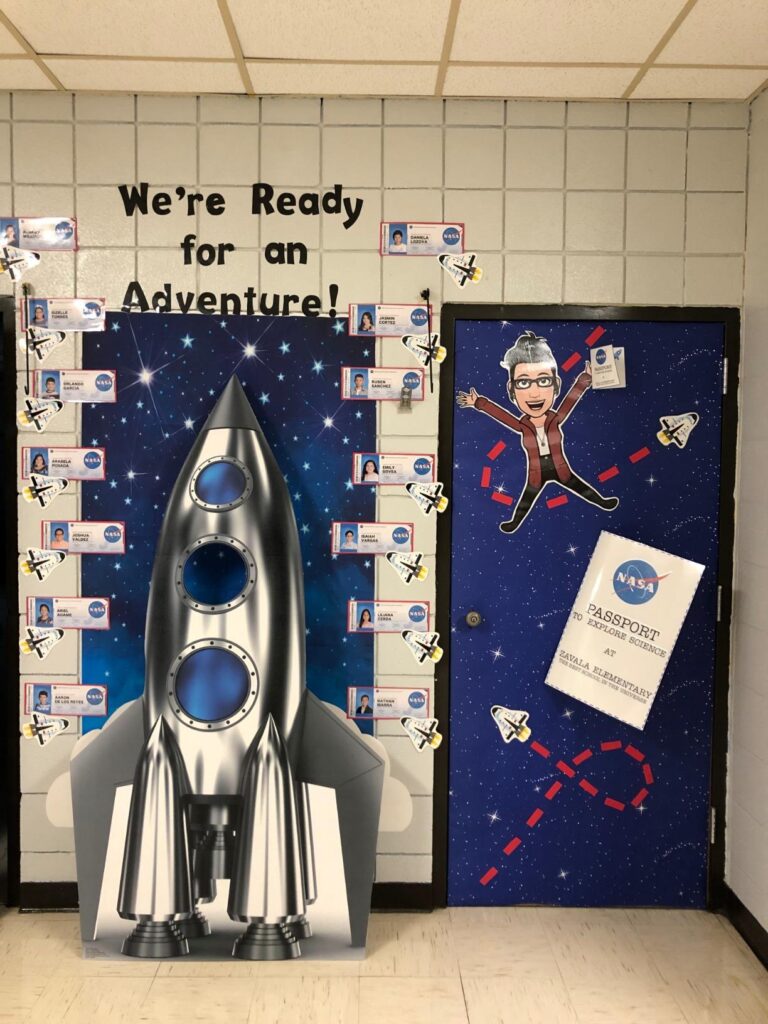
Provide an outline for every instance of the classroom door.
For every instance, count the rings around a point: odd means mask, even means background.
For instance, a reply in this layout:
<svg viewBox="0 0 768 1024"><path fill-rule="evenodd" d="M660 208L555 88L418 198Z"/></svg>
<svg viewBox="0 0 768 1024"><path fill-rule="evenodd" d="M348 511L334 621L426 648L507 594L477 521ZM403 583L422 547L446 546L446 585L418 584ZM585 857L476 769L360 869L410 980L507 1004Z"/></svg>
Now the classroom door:
<svg viewBox="0 0 768 1024"><path fill-rule="evenodd" d="M720 572L730 567L730 532L725 557L720 536L726 327L723 321L615 319L602 319L463 319L455 318L452 450L450 653L447 898L449 905L706 906L711 837L711 772L716 669ZM545 685L547 672L591 554L603 529L703 564L705 570L644 729L635 729ZM526 390L509 389L505 354L526 331L546 340L558 371L537 364ZM493 418L475 395L485 396L515 418L549 400L572 406L553 434L520 434L511 418ZM582 373L597 342L625 349L626 388L596 391ZM505 743L490 710L495 705L528 713L529 739ZM662 417L686 415L687 429L661 443ZM531 364L547 363L541 342L528 349ZM461 408L455 401L459 390L468 396ZM721 737L727 726L724 720L714 723Z"/></svg>

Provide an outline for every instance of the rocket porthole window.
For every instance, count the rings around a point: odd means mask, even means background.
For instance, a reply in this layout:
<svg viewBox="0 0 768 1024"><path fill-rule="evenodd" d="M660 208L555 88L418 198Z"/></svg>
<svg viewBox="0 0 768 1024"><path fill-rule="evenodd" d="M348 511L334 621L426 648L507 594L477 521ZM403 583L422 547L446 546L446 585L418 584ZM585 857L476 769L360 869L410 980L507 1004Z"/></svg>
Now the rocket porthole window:
<svg viewBox="0 0 768 1024"><path fill-rule="evenodd" d="M176 717L187 726L200 730L220 730L239 723L256 703L259 686L255 665L249 655L237 644L221 639L206 639L188 645L176 658L169 674L168 685L169 702Z"/></svg>
<svg viewBox="0 0 768 1024"><path fill-rule="evenodd" d="M249 679L247 667L237 655L218 647L199 648L188 656L180 666L176 677L175 694L182 710L196 720L206 722L221 722L240 712L249 692Z"/></svg>
<svg viewBox="0 0 768 1024"><path fill-rule="evenodd" d="M238 607L246 598L255 584L256 574L255 560L246 546L231 537L216 534L203 537L184 550L177 566L175 579L177 590L183 602L192 609L206 614L226 612Z"/></svg>
<svg viewBox="0 0 768 1024"><path fill-rule="evenodd" d="M251 475L243 463L231 456L220 456L205 461L195 471L190 486L190 492L194 501L207 511L228 511L242 504L251 494L253 485Z"/></svg>

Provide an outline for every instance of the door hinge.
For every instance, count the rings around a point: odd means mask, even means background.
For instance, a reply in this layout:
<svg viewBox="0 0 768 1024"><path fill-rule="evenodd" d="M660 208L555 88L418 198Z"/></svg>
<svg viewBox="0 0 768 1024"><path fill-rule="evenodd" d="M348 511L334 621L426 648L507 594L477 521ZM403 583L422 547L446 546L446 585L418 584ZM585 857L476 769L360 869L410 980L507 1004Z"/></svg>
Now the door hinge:
<svg viewBox="0 0 768 1024"><path fill-rule="evenodd" d="M723 395L726 395L728 391L728 359L726 356L723 360L723 384L722 391Z"/></svg>
<svg viewBox="0 0 768 1024"><path fill-rule="evenodd" d="M716 841L716 808L711 806L710 811L710 844L714 845Z"/></svg>
<svg viewBox="0 0 768 1024"><path fill-rule="evenodd" d="M717 622L721 622L722 600L722 585L718 585L717 592Z"/></svg>

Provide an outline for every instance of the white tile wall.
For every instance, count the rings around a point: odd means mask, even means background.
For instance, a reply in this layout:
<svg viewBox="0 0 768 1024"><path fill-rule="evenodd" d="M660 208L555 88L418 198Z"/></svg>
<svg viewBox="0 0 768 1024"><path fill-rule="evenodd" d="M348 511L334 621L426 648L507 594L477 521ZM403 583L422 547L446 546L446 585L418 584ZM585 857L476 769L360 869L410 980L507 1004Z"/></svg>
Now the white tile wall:
<svg viewBox="0 0 768 1024"><path fill-rule="evenodd" d="M768 351L765 344L768 314L768 94L764 94L752 104L749 144L749 171L742 363L741 430L741 469L737 500L736 568L731 686L731 731L729 749L726 882L763 926L768 928L768 818L765 794L768 787L768 756L762 736L768 731L768 677L764 652L768 641L768 594L765 551L768 462L766 443L765 389L768 384ZM730 131L716 130L695 145L703 153L722 152L723 144L732 143L726 165L708 169L702 166L698 180L707 189L715 179L725 190L742 180L744 143L741 137L732 140ZM715 200L706 207L715 213L714 238L700 225L697 235L700 244L714 244L715 238L726 238L736 245L735 211ZM726 105L715 105L711 111L705 106L696 111L696 124L734 123Z"/></svg>
<svg viewBox="0 0 768 1024"><path fill-rule="evenodd" d="M731 104L609 103L477 100L310 99L231 97L18 96L0 96L0 200L17 214L72 210L79 216L81 249L76 258L60 254L36 271L35 288L56 287L60 294L105 293L115 307L135 272L149 293L171 280L176 290L237 291L252 283L265 291L326 292L330 282L340 285L339 307L356 300L411 301L428 285L438 312L441 301L741 303L746 157L746 108ZM431 870L431 756L416 753L395 723L378 727L389 752L393 774L413 793L414 818L405 833L381 835L376 876L383 881L429 881ZM378 257L378 221L386 219L462 220L485 277L470 293L459 292L431 260L397 260ZM53 777L66 766L71 739L51 745L44 760L24 754L24 880L73 879L71 837L40 823L42 796ZM361 219L347 232L336 217L265 217L261 223L250 215L250 185L259 179L293 191L340 183L365 201ZM176 185L222 191L228 208L220 218L200 211L190 218L175 201L169 217L126 218L115 185L142 180L171 191ZM436 450L438 390L408 415L393 405L379 411L381 450ZM432 685L432 671L416 664L398 636L381 636L375 641L377 675L392 685ZM382 492L377 506L379 519L417 521L418 545L434 569L435 521L423 518L408 497ZM183 267L179 242L189 232L206 241L231 241L238 247L222 268ZM264 262L259 248L271 240L302 240L311 252L304 267L272 267ZM56 673L77 674L78 644L72 634L60 646ZM402 348L385 340L376 349L383 364L405 365ZM39 517L22 503L22 539L37 538ZM403 587L388 568L377 580L378 595L397 595ZM751 765L757 757L752 725L741 715L739 727ZM51 365L71 365L81 342L64 345ZM62 513L77 517L79 489L59 499ZM757 643L739 642L748 668L756 662ZM745 861L751 874L741 893L758 890L753 859ZM766 500L754 474L748 500ZM434 601L434 570L421 591Z"/></svg>

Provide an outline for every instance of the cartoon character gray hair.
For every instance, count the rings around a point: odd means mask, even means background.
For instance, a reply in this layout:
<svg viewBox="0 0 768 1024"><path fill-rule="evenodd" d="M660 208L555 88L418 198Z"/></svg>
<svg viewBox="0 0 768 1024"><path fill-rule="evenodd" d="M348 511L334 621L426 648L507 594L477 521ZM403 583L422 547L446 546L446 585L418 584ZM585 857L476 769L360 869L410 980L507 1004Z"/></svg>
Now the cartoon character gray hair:
<svg viewBox="0 0 768 1024"><path fill-rule="evenodd" d="M561 386L561 381L557 371L557 363L547 340L531 330L527 330L517 338L513 346L506 351L500 366L508 371L510 383L514 378L514 369L520 363L545 364L551 371L555 379L555 394L558 394Z"/></svg>

